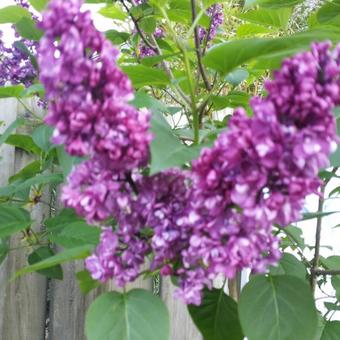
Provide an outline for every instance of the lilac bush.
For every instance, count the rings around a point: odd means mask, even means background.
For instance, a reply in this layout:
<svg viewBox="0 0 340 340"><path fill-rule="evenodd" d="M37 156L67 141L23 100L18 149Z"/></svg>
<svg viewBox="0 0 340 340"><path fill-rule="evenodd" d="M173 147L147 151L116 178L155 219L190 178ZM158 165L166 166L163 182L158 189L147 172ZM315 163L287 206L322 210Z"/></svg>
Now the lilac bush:
<svg viewBox="0 0 340 340"><path fill-rule="evenodd" d="M150 270L160 270L161 275L175 275L179 277L179 287L176 293L187 303L200 304L202 291L205 286L211 287L214 279L221 274L232 279L242 268L250 268L255 272L265 272L269 265L277 263L280 257L279 240L273 234L273 224L286 225L299 219L305 196L317 192L320 185L319 170L328 166L328 157L337 144L335 119L331 111L339 102L339 49L331 50L328 43L313 44L311 52L305 52L284 61L281 69L274 74L274 79L265 83L268 94L265 98L254 97L250 102L254 114L249 118L243 109L237 109L228 124L228 130L220 135L212 148L204 148L198 160L193 161L191 170L171 169L150 177L144 176L139 171L148 165L151 135L148 131L150 116L146 110L137 110L127 102L134 96L129 78L117 67L118 52L95 28L88 13L80 10L81 0L68 1L52 0L40 26L46 33L41 42L39 60L41 71L40 78L46 89L50 104L46 122L55 127L53 142L66 144L66 149L71 155L90 156L89 160L74 169L63 192L63 202L90 222L103 224L101 240L94 254L86 260L86 266L94 278L103 281L113 277L120 287L138 277L147 254L153 254ZM216 17L213 22L220 23L217 4L209 13ZM114 228L104 224L112 216L117 224Z"/></svg>
<svg viewBox="0 0 340 340"><path fill-rule="evenodd" d="M338 11L333 2L319 3L312 16L296 29L297 1L231 1L222 3L197 0L124 0L109 2L77 0L15 0L16 5L0 8L0 22L11 23L17 31L14 46L7 46L0 40L0 97L25 98L45 93L47 109L43 120L22 100L26 114L9 125L0 137L0 144L7 143L33 155L32 161L10 178L8 186L0 189L0 264L10 250L29 251L28 265L16 275L35 271L52 279L62 279L62 262L83 259L85 268L76 274L80 289L85 293L111 280L119 289L101 294L87 310L85 332L78 337L92 340L121 338L133 334L144 340L169 340L168 318L164 304L156 295L165 296L169 281L175 285L174 295L186 304L191 317L205 339L263 340L292 339L317 339L317 324L323 340L340 325L331 320L339 305L339 256L324 257L322 235L323 217L339 212L333 202L340 192L340 186L328 191L328 182L337 180L340 161L339 133L340 79L340 33L336 20ZM104 32L98 31L85 4L113 22L113 27ZM315 222L315 244L303 239L299 221ZM30 209L41 203L50 212L37 221ZM151 292L127 288L132 281L147 280ZM60 185L60 197L65 209L56 209L55 187ZM309 194L318 200L318 208L309 212ZM21 86L7 87L8 83L34 87L24 91ZM32 43L18 34L38 40ZM64 292L73 303L72 292ZM318 297L325 288L328 296ZM127 319L120 323L118 315ZM26 129L16 129L23 123ZM47 200L44 193L51 192Z"/></svg>

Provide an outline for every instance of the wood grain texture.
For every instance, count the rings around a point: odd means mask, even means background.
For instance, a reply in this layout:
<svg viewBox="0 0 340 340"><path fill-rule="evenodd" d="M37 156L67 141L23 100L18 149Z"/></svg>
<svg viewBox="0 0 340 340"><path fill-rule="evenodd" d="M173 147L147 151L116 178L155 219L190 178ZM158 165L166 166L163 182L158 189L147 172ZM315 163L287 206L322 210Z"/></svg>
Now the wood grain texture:
<svg viewBox="0 0 340 340"><path fill-rule="evenodd" d="M173 295L175 288L168 277L167 278L162 279L161 295L167 306L170 314L170 323L171 333L170 340L202 340L202 337L191 319L187 309L186 305L178 299L174 299Z"/></svg>
<svg viewBox="0 0 340 340"><path fill-rule="evenodd" d="M1 306L0 315L0 332L2 340L37 340L44 339L45 325L46 293L46 278L40 275L35 273L23 276L10 283L7 282L17 270L27 265L27 256L33 249L23 248L11 252L1 267L0 288L0 302ZM6 185L9 176L12 175L34 160L33 156L21 150L12 148L5 145L1 147L2 151L0 185ZM8 126L16 117L23 113L23 108L16 101L16 100L0 100L0 120L4 120ZM32 228L39 231L41 227L41 222L46 214L49 214L49 208L41 204L39 204L31 208L32 217L35 221ZM14 248L22 246L22 236L19 234L11 239L10 247Z"/></svg>

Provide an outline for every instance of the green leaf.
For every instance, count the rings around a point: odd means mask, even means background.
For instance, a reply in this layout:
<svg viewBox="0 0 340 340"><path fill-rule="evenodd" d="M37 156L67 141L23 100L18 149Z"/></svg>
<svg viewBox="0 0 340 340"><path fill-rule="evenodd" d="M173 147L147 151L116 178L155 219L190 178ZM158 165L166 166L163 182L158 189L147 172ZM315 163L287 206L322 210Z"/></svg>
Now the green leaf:
<svg viewBox="0 0 340 340"><path fill-rule="evenodd" d="M49 247L45 246L37 249L32 253L28 256L28 264L33 265L51 257L55 255L53 251L49 248ZM52 267L44 269L38 270L37 272L42 275L46 276L50 278L61 280L63 279L63 274L62 269L60 265L57 265Z"/></svg>
<svg viewBox="0 0 340 340"><path fill-rule="evenodd" d="M327 28L320 30L312 30L280 38L264 39L257 38L253 39L248 39L236 40L216 45L208 51L206 55L203 59L203 63L207 66L223 74L227 74L236 67L244 64L260 57L271 54L275 52L282 52L294 49L299 50L308 49L312 41L328 40L339 41L340 37L340 31L332 27L331 29Z"/></svg>
<svg viewBox="0 0 340 340"><path fill-rule="evenodd" d="M0 145L4 143L15 129L20 126L24 124L25 122L25 120L21 118L20 118L18 119L17 119L9 125L2 135L0 135Z"/></svg>
<svg viewBox="0 0 340 340"><path fill-rule="evenodd" d="M339 213L338 211L334 211L332 212L315 212L309 213L311 212L305 213L303 214L303 218L301 220L303 221L312 219L316 218L323 217L337 213Z"/></svg>
<svg viewBox="0 0 340 340"><path fill-rule="evenodd" d="M43 32L36 27L36 22L30 18L23 17L22 19L21 19L15 24L16 30L22 38L28 39L30 40L39 41L43 34Z"/></svg>
<svg viewBox="0 0 340 340"><path fill-rule="evenodd" d="M161 102L153 97L142 91L139 91L135 94L135 98L129 103L139 109L143 108L147 108L153 112L156 113L164 113L169 111L169 109Z"/></svg>
<svg viewBox="0 0 340 340"><path fill-rule="evenodd" d="M62 246L66 248L71 248L79 246L87 245L91 245L95 246L99 243L100 229L96 227L88 225L88 224L82 221L78 221L74 222L70 222L66 224L61 228L51 234L49 238L52 242Z"/></svg>
<svg viewBox="0 0 340 340"><path fill-rule="evenodd" d="M9 98L11 97L18 98L22 95L21 94L25 88L21 83L20 85L10 86L0 87L0 98Z"/></svg>
<svg viewBox="0 0 340 340"><path fill-rule="evenodd" d="M213 105L216 110L221 110L227 107L234 108L241 106L245 108L249 108L249 101L250 97L248 93L242 92L238 92L234 91L236 92L230 92L228 95L224 96L214 96L214 94L211 98Z"/></svg>
<svg viewBox="0 0 340 340"><path fill-rule="evenodd" d="M28 10L25 9L19 6L8 6L0 9L0 24L10 23L14 24L18 22L24 17L31 19L31 15Z"/></svg>
<svg viewBox="0 0 340 340"><path fill-rule="evenodd" d="M200 306L189 305L188 308L190 314L195 324L202 334L205 340L241 340L244 338L238 318L237 303L230 297L223 292L223 289L213 289L211 290L205 289L203 293L203 299Z"/></svg>
<svg viewBox="0 0 340 340"><path fill-rule="evenodd" d="M142 65L133 65L129 66L123 66L122 69L129 77L136 88L140 88L144 86L156 86L160 87L168 85L170 83L169 79L164 71L160 69L149 67Z"/></svg>
<svg viewBox="0 0 340 340"><path fill-rule="evenodd" d="M273 31L273 30L267 27L264 27L264 26L247 23L239 26L238 25L236 32L238 37L242 37L259 35L263 35L274 32Z"/></svg>
<svg viewBox="0 0 340 340"><path fill-rule="evenodd" d="M323 256L320 260L323 266L327 269L333 270L337 270L340 269L340 256L332 255L334 256L330 256L326 258L323 258Z"/></svg>
<svg viewBox="0 0 340 340"><path fill-rule="evenodd" d="M249 74L247 70L243 68L240 68L236 69L232 72L228 74L225 78L226 81L232 85L235 86L239 85L242 82L248 78Z"/></svg>
<svg viewBox="0 0 340 340"><path fill-rule="evenodd" d="M86 159L84 159L84 158L72 156L65 152L64 147L65 146L57 146L56 148L58 161L61 169L63 173L65 180L70 173L75 165L79 164Z"/></svg>
<svg viewBox="0 0 340 340"><path fill-rule="evenodd" d="M34 142L31 136L27 135L19 134L12 134L6 139L5 143L14 146L23 150L29 153L40 155L41 151L41 150Z"/></svg>
<svg viewBox="0 0 340 340"><path fill-rule="evenodd" d="M102 16L112 19L122 20L123 21L127 19L127 13L123 11L119 5L120 4L111 4L113 5L108 5L105 7L100 9L99 12Z"/></svg>
<svg viewBox="0 0 340 340"><path fill-rule="evenodd" d="M317 329L317 324L318 320L312 293L308 284L296 277L285 275L272 277L260 276L255 276L242 290L239 303L239 315L243 331L249 340L290 340L313 339Z"/></svg>
<svg viewBox="0 0 340 340"><path fill-rule="evenodd" d="M339 307L338 303L324 302L324 304L327 309L327 310L332 311L340 311L340 305Z"/></svg>
<svg viewBox="0 0 340 340"><path fill-rule="evenodd" d="M151 143L151 162L150 169L151 175L170 168L180 166L198 157L200 153L200 146L189 147L180 142L180 141L173 133L170 126L165 119L162 114L156 113L152 115L151 130L154 136L154 137Z"/></svg>
<svg viewBox="0 0 340 340"><path fill-rule="evenodd" d="M21 97L30 97L35 95L39 95L40 97L44 97L45 95L45 90L42 84L38 83L32 85L26 89L21 93Z"/></svg>
<svg viewBox="0 0 340 340"><path fill-rule="evenodd" d="M32 222L29 213L25 210L19 207L6 204L0 204L0 238L2 239L24 229L28 228Z"/></svg>
<svg viewBox="0 0 340 340"><path fill-rule="evenodd" d="M105 32L106 38L110 40L114 45L119 45L125 42L130 38L130 34L126 32L122 32L112 29Z"/></svg>
<svg viewBox="0 0 340 340"><path fill-rule="evenodd" d="M31 188L31 186L36 185L58 184L63 182L63 176L60 174L39 174L32 178L31 178L19 183L14 183L6 187L4 187L0 188L0 196L4 197L5 196L10 196L23 190Z"/></svg>
<svg viewBox="0 0 340 340"><path fill-rule="evenodd" d="M169 340L169 317L166 307L160 298L145 290L139 289L135 289L125 294L121 294L117 292L112 292L103 294L94 301L89 308L86 315L85 330L88 340L111 340L115 339L124 340Z"/></svg>
<svg viewBox="0 0 340 340"><path fill-rule="evenodd" d="M90 255L93 250L93 246L87 245L83 246L71 248L41 261L32 265L23 268L17 271L13 279L22 275L44 269L53 267L59 264L72 261L74 260L83 259Z"/></svg>
<svg viewBox="0 0 340 340"><path fill-rule="evenodd" d="M245 3L245 7L249 7L258 4L263 7L274 8L288 7L292 7L298 4L303 2L305 0L279 0L281 1L275 0L246 0Z"/></svg>
<svg viewBox="0 0 340 340"><path fill-rule="evenodd" d="M54 130L52 127L42 124L44 125L40 125L33 131L32 136L32 138L36 145L38 145L42 150L46 152L50 151L53 146L50 140L52 136Z"/></svg>
<svg viewBox="0 0 340 340"><path fill-rule="evenodd" d="M274 27L284 29L286 29L292 12L291 8L272 9L260 8L256 10L251 10L247 12L239 14L239 17L244 20L257 24L269 27Z"/></svg>
<svg viewBox="0 0 340 340"><path fill-rule="evenodd" d="M328 321L325 326L320 340L339 340L340 338L340 321Z"/></svg>
<svg viewBox="0 0 340 340"><path fill-rule="evenodd" d="M285 233L298 245L301 249L304 249L305 247L305 242L303 236L302 230L298 227L291 225L286 227L285 227L281 230Z"/></svg>
<svg viewBox="0 0 340 340"><path fill-rule="evenodd" d="M40 12L45 9L46 6L49 0L29 0L29 1L33 8Z"/></svg>
<svg viewBox="0 0 340 340"><path fill-rule="evenodd" d="M9 251L9 238L5 237L0 239L0 266L6 258Z"/></svg>
<svg viewBox="0 0 340 340"><path fill-rule="evenodd" d="M340 0L334 0L331 2L327 2L318 10L317 15L317 19L319 23L324 24L331 24L340 25Z"/></svg>
<svg viewBox="0 0 340 340"><path fill-rule="evenodd" d="M340 300L340 275L332 275L331 282L331 283L333 287L336 292L336 296L337 300Z"/></svg>
<svg viewBox="0 0 340 340"><path fill-rule="evenodd" d="M45 224L48 230L53 232L54 229L62 229L70 223L82 221L82 219L77 215L73 209L65 208L61 210L59 214L53 217L49 218L45 220Z"/></svg>
<svg viewBox="0 0 340 340"><path fill-rule="evenodd" d="M12 176L9 178L9 182L10 184L16 181L21 180L23 181L33 177L37 175L37 174L41 172L41 162L39 161L33 161L27 165L16 174Z"/></svg>
<svg viewBox="0 0 340 340"><path fill-rule="evenodd" d="M306 279L307 272L305 267L304 264L293 255L289 253L284 253L280 261L276 267L272 266L270 268L270 273L272 276L283 275L288 275L295 276L304 280Z"/></svg>
<svg viewBox="0 0 340 340"><path fill-rule="evenodd" d="M96 280L93 279L90 274L87 270L84 270L76 273L76 277L78 281L79 287L81 291L83 294L87 294L92 290L100 286L100 282Z"/></svg>

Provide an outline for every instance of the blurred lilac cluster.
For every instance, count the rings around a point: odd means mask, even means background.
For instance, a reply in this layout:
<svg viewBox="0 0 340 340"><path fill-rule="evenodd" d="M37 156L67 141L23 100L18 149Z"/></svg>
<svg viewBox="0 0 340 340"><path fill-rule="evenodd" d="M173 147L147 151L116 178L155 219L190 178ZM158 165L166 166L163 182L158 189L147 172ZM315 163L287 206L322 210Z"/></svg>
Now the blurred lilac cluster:
<svg viewBox="0 0 340 340"><path fill-rule="evenodd" d="M142 58L149 57L157 55L157 54L156 50L146 45L144 41L140 41L139 46L139 57ZM164 30L160 27L157 27L154 32L153 35L155 39L159 39L164 38L165 34Z"/></svg>
<svg viewBox="0 0 340 340"><path fill-rule="evenodd" d="M224 20L223 5L221 4L215 4L208 8L207 13L207 14L210 18L210 25L207 29L201 26L199 26L199 38L201 43L205 42L206 43L214 39L217 33L218 28L223 24Z"/></svg>
<svg viewBox="0 0 340 340"><path fill-rule="evenodd" d="M146 110L138 111L126 102L134 96L128 77L116 65L117 52L94 27L89 12L81 12L82 0L52 0L43 16L41 27L46 31L40 49L41 80L45 86L50 103L50 110L46 121L55 127L54 142L65 143L68 153L90 157L74 169L63 191L62 199L68 207L72 207L89 222L104 226L98 246L93 254L86 259L86 267L94 278L103 282L114 277L120 287L138 278L147 255L151 254L151 271L159 270L162 275L176 275L180 284L175 294L187 303L200 304L202 288L212 286L213 280L220 275L232 279L239 270L250 268L255 272L265 272L268 265L276 263L280 257L279 241L273 234L273 224L286 225L298 219L306 195L317 192L320 185L318 171L328 166L328 156L337 146L336 126L332 111L340 102L340 47L332 51L328 43L313 44L311 51L302 53L284 61L282 67L266 85L268 96L264 98L252 98L253 117L249 118L243 109L237 109L229 122L228 130L220 135L212 148L205 148L190 170L170 169L152 176L144 176L142 170L149 162L149 145L152 137L149 131L150 115Z"/></svg>
<svg viewBox="0 0 340 340"><path fill-rule="evenodd" d="M0 30L0 86L23 84L27 87L29 87L37 76L37 71L32 64L29 54L27 52L33 55L36 53L38 42L20 38L19 34L15 31L15 27L13 24L13 28L15 32L15 36L17 39L10 47L6 46L3 40L3 34ZM14 0L18 5L26 9L30 9L29 4L24 0ZM34 21L38 18L31 13Z"/></svg>

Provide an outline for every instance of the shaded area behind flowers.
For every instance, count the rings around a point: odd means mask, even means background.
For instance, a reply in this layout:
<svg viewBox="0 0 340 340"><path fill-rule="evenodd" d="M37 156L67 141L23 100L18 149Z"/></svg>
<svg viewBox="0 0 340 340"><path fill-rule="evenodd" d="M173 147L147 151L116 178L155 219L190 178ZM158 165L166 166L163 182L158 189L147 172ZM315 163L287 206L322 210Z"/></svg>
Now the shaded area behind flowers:
<svg viewBox="0 0 340 340"><path fill-rule="evenodd" d="M147 255L152 255L151 270L160 270L161 275L175 275L179 277L179 287L175 293L187 303L200 304L202 288L211 287L214 278L221 274L232 279L239 270L250 268L255 272L265 272L268 265L276 263L280 257L278 239L272 233L274 224L286 225L299 219L305 196L317 192L321 182L318 178L319 170L328 166L328 155L336 148L337 138L332 108L339 103L339 47L331 52L329 43L314 44L311 51L302 53L284 62L281 69L274 74L274 80L266 84L268 97L252 99L253 118L249 118L243 109L236 110L228 125L228 130L220 135L212 148L203 150L199 159L193 162L191 170L171 169L150 177L142 175L140 170L146 166L149 158L150 128L150 114L145 110L137 110L128 104L134 93L129 80L116 65L117 51L95 28L88 12L80 12L81 0L52 0L40 26L46 32L40 46L39 64L41 71L40 78L45 87L50 104L46 123L55 126L53 142L64 143L69 154L90 157L87 161L74 169L63 192L63 201L92 223L104 225L100 243L94 254L86 260L86 266L94 278L104 282L113 276L120 287L137 278ZM105 224L111 216L116 221L115 228Z"/></svg>

